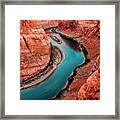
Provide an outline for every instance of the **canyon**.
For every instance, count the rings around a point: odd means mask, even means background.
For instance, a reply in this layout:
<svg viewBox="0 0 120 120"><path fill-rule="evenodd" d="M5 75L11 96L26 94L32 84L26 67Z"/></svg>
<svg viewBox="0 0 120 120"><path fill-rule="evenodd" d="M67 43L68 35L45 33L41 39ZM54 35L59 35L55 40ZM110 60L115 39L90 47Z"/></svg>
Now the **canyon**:
<svg viewBox="0 0 120 120"><path fill-rule="evenodd" d="M68 38L68 40L73 40L75 45L78 50L83 52L85 60L79 65L75 68L68 79L68 81L65 86L63 92L59 92L61 96L59 96L54 99L73 100L99 100L100 98L100 21L98 20L73 20L75 21L69 20L21 20L20 23L20 81L26 81L31 78L32 78L36 75L45 71L50 65L51 58L52 52L52 47L51 43L48 39L48 35L50 34L45 31L50 28L55 28L56 31L62 36ZM73 82L69 82L69 78L71 78Z"/></svg>

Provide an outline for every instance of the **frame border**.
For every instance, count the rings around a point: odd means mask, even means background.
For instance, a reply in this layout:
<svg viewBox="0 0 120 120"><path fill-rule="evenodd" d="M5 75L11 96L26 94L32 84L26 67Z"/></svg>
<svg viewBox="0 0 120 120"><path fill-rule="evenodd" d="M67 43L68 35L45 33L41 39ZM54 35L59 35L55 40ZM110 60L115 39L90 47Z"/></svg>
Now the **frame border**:
<svg viewBox="0 0 120 120"><path fill-rule="evenodd" d="M2 0L0 9L1 11L0 16L1 14L0 24L1 22L0 33L1 38L0 45L1 46L0 53L0 58L1 56L0 63L0 88L1 86L0 93L0 119L114 119L119 120L120 118L120 109L119 100L120 102L119 93L119 67L120 69L119 62L120 57L119 52L120 52L119 45L119 41L120 35L119 37L120 32L119 30L120 26L119 21L120 23L120 1L118 0L97 0L99 1L93 0L76 0L78 1L70 0L64 0L66 1L60 0L62 1L48 0L43 1L39 0L41 1L3 1ZM115 115L5 115L5 5L115 5Z"/></svg>

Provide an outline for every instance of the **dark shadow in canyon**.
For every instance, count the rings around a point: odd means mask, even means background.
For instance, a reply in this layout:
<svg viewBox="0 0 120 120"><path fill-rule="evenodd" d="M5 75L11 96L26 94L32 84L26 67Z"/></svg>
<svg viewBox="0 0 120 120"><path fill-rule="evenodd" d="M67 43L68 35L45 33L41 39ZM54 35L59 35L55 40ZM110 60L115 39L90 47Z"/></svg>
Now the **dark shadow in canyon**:
<svg viewBox="0 0 120 120"><path fill-rule="evenodd" d="M65 43L67 45L72 48L72 49L77 50L77 42L72 39L73 38L68 38L59 34Z"/></svg>

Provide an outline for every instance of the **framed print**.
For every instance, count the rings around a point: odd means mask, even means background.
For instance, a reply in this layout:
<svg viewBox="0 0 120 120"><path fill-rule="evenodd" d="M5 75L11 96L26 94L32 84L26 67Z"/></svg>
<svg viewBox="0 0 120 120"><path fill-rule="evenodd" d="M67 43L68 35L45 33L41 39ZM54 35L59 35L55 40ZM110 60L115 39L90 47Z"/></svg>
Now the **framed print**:
<svg viewBox="0 0 120 120"><path fill-rule="evenodd" d="M74 1L70 0L71 1L6 1L1 1L1 79L1 118L4 119L74 119L119 119L119 8L120 6L118 0L112 1Z"/></svg>

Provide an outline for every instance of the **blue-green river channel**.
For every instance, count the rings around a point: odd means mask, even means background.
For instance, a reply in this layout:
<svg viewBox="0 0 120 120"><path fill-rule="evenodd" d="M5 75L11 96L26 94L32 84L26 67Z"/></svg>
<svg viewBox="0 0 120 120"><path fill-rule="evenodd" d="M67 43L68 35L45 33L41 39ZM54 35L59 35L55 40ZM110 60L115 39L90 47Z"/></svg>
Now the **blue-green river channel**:
<svg viewBox="0 0 120 120"><path fill-rule="evenodd" d="M20 99L23 100L48 100L48 99L53 97L57 95L64 87L67 81L67 79L75 68L76 67L82 63L84 59L82 52L77 51L74 49L73 49L72 45L69 44L68 41L64 40L59 34L55 33L53 34L58 37L64 43L60 44L59 44L53 40L52 39L50 36L49 39L53 46L55 46L59 47L62 52L63 52L64 56L62 61L58 67L52 75L47 79L38 85L37 86L22 90L20 90Z"/></svg>

